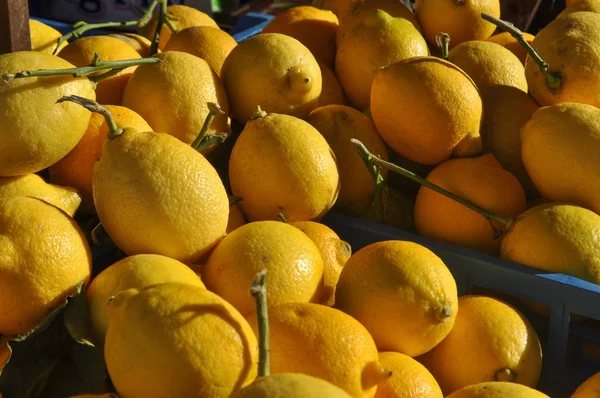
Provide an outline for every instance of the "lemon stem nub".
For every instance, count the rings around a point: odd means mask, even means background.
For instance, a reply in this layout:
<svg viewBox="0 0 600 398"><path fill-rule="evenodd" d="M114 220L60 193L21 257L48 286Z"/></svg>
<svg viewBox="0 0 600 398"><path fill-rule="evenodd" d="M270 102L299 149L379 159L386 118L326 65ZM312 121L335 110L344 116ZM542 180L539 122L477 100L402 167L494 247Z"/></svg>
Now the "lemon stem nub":
<svg viewBox="0 0 600 398"><path fill-rule="evenodd" d="M253 120L267 116L267 114L266 112L262 110L260 106L259 107L258 105L256 110L250 119L251 120Z"/></svg>
<svg viewBox="0 0 600 398"><path fill-rule="evenodd" d="M447 60L448 60L450 38L449 34L442 32L441 32L437 34L436 39L436 43L439 48L440 48L441 52L442 59Z"/></svg>
<svg viewBox="0 0 600 398"><path fill-rule="evenodd" d="M551 89L556 90L560 88L562 83L562 79L560 73L556 72L550 72L548 63L544 61L541 57L527 41L524 37L522 32L511 23L502 20L494 17L482 11L481 17L485 20L492 23L504 31L510 33L528 53L531 58L536 62L545 77L546 85Z"/></svg>
<svg viewBox="0 0 600 398"><path fill-rule="evenodd" d="M269 337L269 329L268 318L266 280L267 269L264 269L256 274L252 282L250 290L251 295L254 297L256 304L258 326L259 348L258 377L265 377L270 375L270 360Z"/></svg>
<svg viewBox="0 0 600 398"><path fill-rule="evenodd" d="M511 370L512 369L505 368L496 371L494 377L496 381L508 382L512 382L514 381L516 377L516 373Z"/></svg>
<svg viewBox="0 0 600 398"><path fill-rule="evenodd" d="M73 102L78 104L93 112L101 114L105 119L107 123L109 131L108 132L108 139L113 139L122 133L123 129L119 128L116 123L111 113L104 107L96 102L86 98L74 95L70 95L68 96L64 96L57 101L57 103L61 103L67 101Z"/></svg>
<svg viewBox="0 0 600 398"><path fill-rule="evenodd" d="M499 222L507 231L512 225L515 219L499 216L476 205L470 201L463 198L443 188L428 181L424 178L410 171L378 157L372 154L364 145L361 141L353 138L351 142L356 146L363 161L370 165L376 165L387 169L399 174L412 180L455 201L480 214L488 220Z"/></svg>
<svg viewBox="0 0 600 398"><path fill-rule="evenodd" d="M200 151L210 145L202 145L204 141L208 138L207 136L209 128L217 114L225 115L225 112L215 103L209 102L207 103L209 112L198 135L191 145L195 149L200 152ZM228 136L225 134L225 138Z"/></svg>
<svg viewBox="0 0 600 398"><path fill-rule="evenodd" d="M145 64L154 64L162 61L158 58L147 58L112 61L105 61L95 58L91 65L81 67L58 69L43 69L27 71L22 71L15 73L2 75L2 79L8 84L15 78L38 77L42 77L64 75L69 75L73 77L80 77L87 76L96 72L109 70L108 72L90 79L96 81L109 76L108 73L114 74L123 69L133 66ZM117 72L112 73L113 69Z"/></svg>
<svg viewBox="0 0 600 398"><path fill-rule="evenodd" d="M287 220L282 212L280 212L276 215L280 218L280 220L283 222L287 224Z"/></svg>

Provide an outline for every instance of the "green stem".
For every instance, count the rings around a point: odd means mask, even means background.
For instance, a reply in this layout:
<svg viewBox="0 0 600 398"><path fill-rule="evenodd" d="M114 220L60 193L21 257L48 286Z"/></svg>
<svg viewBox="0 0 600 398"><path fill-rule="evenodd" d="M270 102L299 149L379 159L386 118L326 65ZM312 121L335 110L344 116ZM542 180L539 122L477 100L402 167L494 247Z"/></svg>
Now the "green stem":
<svg viewBox="0 0 600 398"><path fill-rule="evenodd" d="M69 75L75 77L80 77L87 76L96 72L111 69L118 69L120 70L132 66L147 64L152 64L162 62L157 58L146 58L112 61L103 61L95 58L91 65L81 67L60 69L43 69L27 71L22 71L15 73L2 75L2 79L9 84L15 78L38 77L65 75Z"/></svg>
<svg viewBox="0 0 600 398"><path fill-rule="evenodd" d="M480 214L488 220L500 223L505 229L509 229L515 221L514 218L508 218L496 215L491 212L484 209L467 200L428 181L424 178L412 172L394 164L386 161L374 155L366 148L362 142L356 139L351 139L351 141L356 147L364 161L371 165L377 165L388 169L406 177L422 185L447 197L454 200L472 210Z"/></svg>
<svg viewBox="0 0 600 398"><path fill-rule="evenodd" d="M210 135L205 137L195 148L198 152L202 152L205 149L211 146L216 145L223 143L227 139L229 135L227 133L223 132L215 135Z"/></svg>
<svg viewBox="0 0 600 398"><path fill-rule="evenodd" d="M64 96L57 100L57 103L61 103L67 101L73 102L78 104L93 112L101 114L105 119L107 123L109 131L108 134L108 139L113 139L122 133L123 129L119 128L116 123L111 113L104 107L96 102L86 98L74 95L67 95L69 96Z"/></svg>
<svg viewBox="0 0 600 398"><path fill-rule="evenodd" d="M151 45L150 53L155 55L158 51L159 47L160 36L160 32L164 23L167 18L168 20L167 11L167 1L162 1L161 4L160 11L158 16L157 23L156 27Z"/></svg>
<svg viewBox="0 0 600 398"><path fill-rule="evenodd" d="M276 215L280 218L280 220L283 222L287 224L288 223L286 218L282 212L280 212Z"/></svg>
<svg viewBox="0 0 600 398"><path fill-rule="evenodd" d="M59 38L53 51L53 55L56 55L62 44L73 38L77 38L82 36L86 32L93 29L114 28L130 27L133 26L142 27L146 25L151 18L152 13L158 2L158 0L153 0L140 19L136 20L119 22L105 22L92 24L82 21L76 22L73 26L75 29L64 35Z"/></svg>
<svg viewBox="0 0 600 398"><path fill-rule="evenodd" d="M544 61L541 57L527 41L524 37L522 32L511 23L502 20L494 17L487 13L482 12L481 17L485 20L492 23L515 38L523 48L525 48L529 55L537 64L545 77L546 84L550 89L555 90L560 89L562 82L561 74L557 72L550 72L548 63Z"/></svg>
<svg viewBox="0 0 600 398"><path fill-rule="evenodd" d="M207 136L209 128L217 114L224 115L225 113L219 106L218 104L212 102L208 102L207 104L209 111L208 115L206 117L202 127L198 135L192 143L191 146L195 149L199 151L198 147L205 138Z"/></svg>
<svg viewBox="0 0 600 398"><path fill-rule="evenodd" d="M258 377L265 377L270 375L270 359L269 336L268 311L267 306L266 275L268 270L264 269L255 276L250 289L250 293L254 297L256 304L258 326L259 348Z"/></svg>
<svg viewBox="0 0 600 398"><path fill-rule="evenodd" d="M377 222L382 223L384 222L385 207L384 197L383 195L386 188L386 184L384 179L381 173L381 166L374 166L376 171L375 176L375 182L376 186L375 188L374 203L373 201L375 219Z"/></svg>
<svg viewBox="0 0 600 398"><path fill-rule="evenodd" d="M442 59L447 60L448 60L450 37L447 33L441 32L437 34L436 39L436 44L437 44L441 51Z"/></svg>

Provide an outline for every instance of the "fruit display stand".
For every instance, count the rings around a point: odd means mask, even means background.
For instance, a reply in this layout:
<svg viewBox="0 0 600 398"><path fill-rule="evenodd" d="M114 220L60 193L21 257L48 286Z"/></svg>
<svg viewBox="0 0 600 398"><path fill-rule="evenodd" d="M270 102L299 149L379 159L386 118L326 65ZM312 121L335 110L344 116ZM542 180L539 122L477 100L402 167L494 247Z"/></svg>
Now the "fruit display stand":
<svg viewBox="0 0 600 398"><path fill-rule="evenodd" d="M576 351L581 340L600 344L600 329L596 329L585 323L572 323L572 315L576 314L595 320L600 320L600 286L566 275L546 272L523 266L472 250L440 242L377 223L362 221L331 211L322 221L332 229L344 240L351 244L353 253L371 243L386 240L405 240L415 242L429 248L443 260L455 277L460 295L477 293L479 289L489 289L501 295L525 313L540 335L543 344L544 362L542 374L538 388L553 398L568 397L580 383L600 369L600 364L584 358ZM0 53L27 49L30 45L26 21L29 16L26 1L2 0L0 4L1 33L0 38ZM234 26L228 32L239 42L259 33L274 16L266 14L251 12L240 16ZM548 306L550 310L549 318L540 315L521 303L519 299L532 301ZM92 248L95 259L105 258L108 262L115 246L105 245ZM34 17L64 33L73 29L70 24ZM569 355L569 343L574 343L575 354ZM86 35L100 34L104 32L91 30Z"/></svg>

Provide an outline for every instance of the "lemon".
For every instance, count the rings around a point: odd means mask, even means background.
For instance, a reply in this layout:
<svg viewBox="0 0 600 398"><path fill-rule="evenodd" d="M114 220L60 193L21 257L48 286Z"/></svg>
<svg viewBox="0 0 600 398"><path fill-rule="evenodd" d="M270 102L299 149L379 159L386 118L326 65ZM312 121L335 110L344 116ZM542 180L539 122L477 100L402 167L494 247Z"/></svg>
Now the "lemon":
<svg viewBox="0 0 600 398"><path fill-rule="evenodd" d="M0 84L0 177L18 176L38 172L50 166L66 155L77 143L85 133L91 115L89 111L75 104L69 103L55 104L64 95L78 95L94 100L95 94L91 81L86 78L75 78L68 76L18 78L8 83ZM73 68L72 64L56 56L36 51L22 51L0 55L0 74L15 73L26 70Z"/></svg>
<svg viewBox="0 0 600 398"><path fill-rule="evenodd" d="M546 77L532 58L527 56L525 67L525 71L530 94L540 105L545 106L565 102L574 102L588 104L600 107L600 73L598 73L600 62L600 53L596 50L600 42L600 30L596 28L600 25L600 14L584 11L578 11L555 19L539 31L532 43L533 48L549 66L549 72L560 74L560 87L552 87L547 84Z"/></svg>
<svg viewBox="0 0 600 398"><path fill-rule="evenodd" d="M445 395L449 395L455 391L473 384L489 381L502 381L518 383L534 388L540 376L542 361L542 353L539 340L529 321L513 307L500 300L491 297L475 295L467 295L459 297L458 312L453 329L443 341L419 359L430 371L436 379ZM473 366L473 358L477 358L477 366Z"/></svg>
<svg viewBox="0 0 600 398"><path fill-rule="evenodd" d="M494 381L492 382L484 382L471 385L458 390L447 396L447 398L548 398L550 397L530 387L521 384L501 381Z"/></svg>
<svg viewBox="0 0 600 398"><path fill-rule="evenodd" d="M199 133L209 112L208 102L216 103L226 114L216 116L209 128L208 134L230 133L230 127L228 118L229 104L221 81L206 61L190 54L178 51L169 51L154 56L163 62L155 64L139 65L132 75L124 91L122 105L136 112L151 126L153 130L169 134L188 144L192 143ZM204 154L208 154L209 150L204 150Z"/></svg>
<svg viewBox="0 0 600 398"><path fill-rule="evenodd" d="M189 264L211 250L225 234L229 212L228 196L217 172L207 159L190 146L168 134L157 132L142 132L129 128L105 142L101 159L94 165L93 180L93 197L98 216L105 230L119 248L129 255L140 254L161 254Z"/></svg>
<svg viewBox="0 0 600 398"><path fill-rule="evenodd" d="M413 242L401 241L382 241L364 247L352 255L342 270L336 289L335 300L335 307L350 315L362 323L369 331L380 351L396 351L411 356L420 355L430 350L446 337L453 327L457 313L458 300L456 283L450 272L441 259L428 249Z"/></svg>
<svg viewBox="0 0 600 398"><path fill-rule="evenodd" d="M16 177L0 177L0 198L16 196L28 196L35 197L55 206L59 208L73 218L80 205L82 200L81 196L76 189L70 187L51 184L47 183L43 178L36 174L27 174L27 175Z"/></svg>
<svg viewBox="0 0 600 398"><path fill-rule="evenodd" d="M587 208L600 214L600 190L598 184L600 180L600 170L597 166L600 161L600 109L590 105L574 103L561 103L555 105L539 108L521 128L521 152L523 164L530 178L542 197L555 201L567 201Z"/></svg>
<svg viewBox="0 0 600 398"><path fill-rule="evenodd" d="M426 41L415 27L407 20L403 18L394 18L383 10L376 10L369 14L340 40L335 62L335 72L346 95L354 107L362 111L369 107L371 87L374 77L378 70L401 60L418 56L428 56L429 52Z"/></svg>
<svg viewBox="0 0 600 398"><path fill-rule="evenodd" d="M200 26L209 26L218 28L217 23L207 14L194 7L180 4L176 4L167 6L167 13L170 18L171 23L177 32L189 27ZM150 21L144 27L140 29L140 34L150 40L154 39L158 18L158 12L155 12ZM163 50L173 34L170 28L165 24L163 24L159 33L159 38L158 49Z"/></svg>
<svg viewBox="0 0 600 398"><path fill-rule="evenodd" d="M230 102L232 118L241 123L246 123L253 115L258 105L268 113L286 114L302 118L317 106L322 89L322 77L318 62L308 48L295 38L279 33L262 33L240 42L229 54L223 65L221 75Z"/></svg>
<svg viewBox="0 0 600 398"><path fill-rule="evenodd" d="M594 237L600 233L600 215L584 208L566 203L550 202L535 206L520 215L502 239L501 250L501 257L505 259L539 269L571 275L600 285L600 244Z"/></svg>
<svg viewBox="0 0 600 398"><path fill-rule="evenodd" d="M226 301L200 286L172 282L156 284L140 289L129 289L118 293L109 305L109 318L104 351L108 373L120 397L134 396L151 398L178 397L228 397L235 391L250 383L256 377L257 341L246 320Z"/></svg>
<svg viewBox="0 0 600 398"><path fill-rule="evenodd" d="M486 86L494 86L499 85L516 87L527 93L528 88L523 64L520 61L511 51L499 44L488 41L480 40L471 40L457 45L450 50L448 56L448 60L456 65L468 74L480 89Z"/></svg>
<svg viewBox="0 0 600 398"><path fill-rule="evenodd" d="M349 394L340 388L322 379L299 373L279 373L259 378L250 385L234 393L230 398L270 398L274 397L297 398L307 398L323 396L329 398L351 398Z"/></svg>
<svg viewBox="0 0 600 398"><path fill-rule="evenodd" d="M374 397L377 386L391 376L390 371L381 366L375 344L368 332L357 320L339 310L323 305L311 303L287 303L269 308L269 328L271 373L300 373L323 379L341 388L353 397L359 398ZM256 313L247 318L253 330L257 333L257 322Z"/></svg>
<svg viewBox="0 0 600 398"><path fill-rule="evenodd" d="M268 305L275 305L280 303L317 301L321 299L323 288L323 259L317 246L306 234L294 227L278 221L258 221L246 224L229 233L217 246L210 255L202 272L202 279L208 289L214 292L232 304L242 315L247 316L254 312L256 307L253 298L247 293L255 274L265 268L269 271L269 286Z"/></svg>
<svg viewBox="0 0 600 398"><path fill-rule="evenodd" d="M204 287L199 276L186 265L169 257L152 254L140 254L126 257L110 265L97 275L91 282L86 292L89 305L90 320L99 342L103 344L107 328L109 307L109 298L122 291L132 288L141 288L158 283L177 282L186 283Z"/></svg>
<svg viewBox="0 0 600 398"><path fill-rule="evenodd" d="M379 71L375 76L371 89L371 112L374 123L385 142L395 151L412 161L425 165L436 165L453 156L466 157L475 155L481 151L480 129L482 120L482 101L478 90L472 79L462 70L450 62L431 56L410 58L393 64Z"/></svg>
<svg viewBox="0 0 600 398"><path fill-rule="evenodd" d="M182 51L196 56L205 60L214 71L220 76L223 63L231 51L237 44L234 38L226 32L216 27L210 26L193 26L179 31L173 35L165 47L163 51Z"/></svg>
<svg viewBox="0 0 600 398"><path fill-rule="evenodd" d="M335 289L339 279L339 276L345 264L352 254L351 247L349 243L340 239L340 238L332 229L325 225L317 222L309 221L290 222L290 224L305 233L315 244L319 250L323 259L324 268L324 285L323 294L320 303L328 305L332 305L335 297Z"/></svg>
<svg viewBox="0 0 600 398"><path fill-rule="evenodd" d="M38 20L33 19L29 19L29 27L31 46L31 50L53 54L59 39L62 35L59 31L48 25ZM67 45L67 42L63 42L59 48L59 51Z"/></svg>
<svg viewBox="0 0 600 398"><path fill-rule="evenodd" d="M390 351L379 352L379 356L381 364L392 372L392 377L378 385L375 398L443 398L442 392L438 384L432 375L424 366L414 359L407 355L401 353Z"/></svg>
<svg viewBox="0 0 600 398"><path fill-rule="evenodd" d="M124 32L109 34L109 36L116 38L124 42L133 48L140 56L145 58L151 56L151 41L144 37L138 34L134 33ZM157 51L160 52L160 50Z"/></svg>
<svg viewBox="0 0 600 398"><path fill-rule="evenodd" d="M269 220L278 220L278 213L282 213L288 221L320 220L334 205L339 192L339 174L335 156L324 137L313 127L305 121L292 116L280 114L257 112L256 117L247 123L233 147L229 161L229 181L233 195L244 198L238 204L248 221Z"/></svg>
<svg viewBox="0 0 600 398"><path fill-rule="evenodd" d="M75 292L75 288L80 282L89 283L92 262L90 249L82 232L73 219L56 207L36 198L21 196L14 196L0 199L0 314L0 334L25 334L36 326L71 294Z"/></svg>
<svg viewBox="0 0 600 398"><path fill-rule="evenodd" d="M600 391L600 371L588 378L588 379L578 386L574 393L571 396L571 398L591 398L597 395Z"/></svg>

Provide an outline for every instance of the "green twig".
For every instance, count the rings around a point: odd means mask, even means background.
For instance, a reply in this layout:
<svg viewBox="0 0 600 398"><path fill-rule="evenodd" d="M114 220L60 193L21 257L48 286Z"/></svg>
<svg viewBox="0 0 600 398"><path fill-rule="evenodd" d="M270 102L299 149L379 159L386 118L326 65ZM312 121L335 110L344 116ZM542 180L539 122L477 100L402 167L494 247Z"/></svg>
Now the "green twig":
<svg viewBox="0 0 600 398"><path fill-rule="evenodd" d="M257 319L258 323L259 351L258 373L258 377L265 377L270 375L270 359L269 336L269 329L268 318L266 280L267 269L264 269L255 276L251 286L250 291L256 302Z"/></svg>
<svg viewBox="0 0 600 398"><path fill-rule="evenodd" d="M279 212L277 215L279 219L283 222L287 224L288 223L286 218L282 212Z"/></svg>
<svg viewBox="0 0 600 398"><path fill-rule="evenodd" d="M228 138L229 134L225 132L214 135L209 135L203 138L202 140L195 148L198 152L202 152L205 149L211 146L221 144Z"/></svg>
<svg viewBox="0 0 600 398"><path fill-rule="evenodd" d="M217 114L224 115L225 113L218 104L212 102L208 102L207 104L209 111L208 115L206 117L202 127L198 135L192 143L191 146L196 150L200 151L199 146L204 141L207 136L208 132L213 121Z"/></svg>
<svg viewBox="0 0 600 398"><path fill-rule="evenodd" d="M61 75L69 75L75 77L80 77L87 76L99 71L103 71L109 69L117 69L121 70L128 67L145 64L152 64L160 62L160 59L156 58L146 58L112 61L105 61L99 60L96 55L91 65L81 67L60 69L43 69L27 71L22 71L15 73L2 75L2 79L8 83L17 78L54 76Z"/></svg>
<svg viewBox="0 0 600 398"><path fill-rule="evenodd" d="M511 23L496 18L485 12L481 12L481 17L485 20L492 23L504 31L507 32L518 41L521 46L526 49L529 55L537 64L545 77L546 85L553 90L558 90L562 84L562 78L560 73L556 72L550 72L548 63L544 61L541 57L527 41L524 37L522 32Z"/></svg>
<svg viewBox="0 0 600 398"><path fill-rule="evenodd" d="M61 103L67 101L73 102L78 104L93 112L101 114L105 119L107 123L109 131L108 134L108 139L112 139L116 137L122 133L123 129L119 128L116 123L114 118L110 112L104 107L96 102L86 98L74 95L67 95L69 96L64 96L57 100L57 103Z"/></svg>
<svg viewBox="0 0 600 398"><path fill-rule="evenodd" d="M68 41L73 38L77 38L82 36L86 32L93 29L116 28L130 27L134 26L141 27L145 26L151 18L152 13L158 2L158 0L153 0L140 19L136 20L117 22L87 23L83 21L76 22L73 26L73 30L59 38L53 52L54 55L56 55L63 43Z"/></svg>
<svg viewBox="0 0 600 398"><path fill-rule="evenodd" d="M356 147L364 161L371 165L376 165L390 170L406 177L420 184L449 198L454 200L472 210L480 214L488 220L500 223L505 229L509 229L515 221L513 218L508 218L499 216L476 205L470 201L463 198L443 188L428 181L424 178L412 172L394 164L386 161L374 155L366 148L362 142L356 139L350 139Z"/></svg>
<svg viewBox="0 0 600 398"><path fill-rule="evenodd" d="M437 34L436 39L436 43L439 48L440 48L441 52L442 59L447 60L448 60L450 37L447 33L441 32Z"/></svg>

